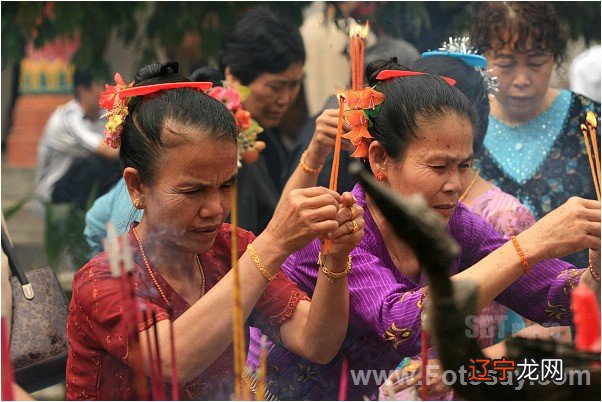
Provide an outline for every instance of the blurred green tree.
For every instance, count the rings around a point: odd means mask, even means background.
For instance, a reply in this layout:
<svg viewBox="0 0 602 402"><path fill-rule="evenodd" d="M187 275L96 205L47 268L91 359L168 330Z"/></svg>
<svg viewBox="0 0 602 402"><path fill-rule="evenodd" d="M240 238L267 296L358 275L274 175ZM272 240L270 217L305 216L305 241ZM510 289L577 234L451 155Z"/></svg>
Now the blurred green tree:
<svg viewBox="0 0 602 402"><path fill-rule="evenodd" d="M79 36L81 45L73 59L74 64L87 66L106 76L109 67L102 56L114 30L125 44L131 44L140 28L145 36L142 46L142 59L138 64L157 59L159 47L165 50L170 58L179 55L198 63L215 62L220 41L227 28L247 9L263 2L190 2L184 1L164 2L72 2L41 1L37 2L1 2L2 26L1 30L2 38L1 52L3 67L7 63L18 63L23 57L27 45L32 41L36 48L56 38ZM274 2L266 5L286 16L298 25L302 21L302 8L309 2ZM190 54L191 45L196 45L197 58ZM140 17L149 10L150 14L146 20ZM145 21L145 27L139 27L139 21Z"/></svg>
<svg viewBox="0 0 602 402"><path fill-rule="evenodd" d="M220 40L230 25L250 7L262 4L286 16L296 23L301 25L303 8L310 2L241 2L233 1L211 2L167 1L153 2L59 2L53 1L25 2L1 2L2 20L2 36L1 53L3 66L8 62L20 62L28 43L33 40L34 46L40 46L57 37L79 35L82 44L74 57L74 63L93 66L101 72L107 73L107 65L103 58L104 51L113 30L127 45L133 42L140 27L146 40L141 44L142 58L138 64L158 59L158 48L164 49L169 57L184 59L183 73L197 65L216 62ZM436 2L394 1L364 2L357 3L353 16L361 20L369 20L375 32L405 39L414 44L421 51L437 47L451 35L458 35L471 25L480 3L474 1ZM599 2L577 1L554 2L567 22L573 39L583 36L587 44L600 41L599 17L601 8ZM150 14L147 19L138 18L146 12ZM145 26L139 27L139 21L145 21ZM329 2L337 7L338 2Z"/></svg>

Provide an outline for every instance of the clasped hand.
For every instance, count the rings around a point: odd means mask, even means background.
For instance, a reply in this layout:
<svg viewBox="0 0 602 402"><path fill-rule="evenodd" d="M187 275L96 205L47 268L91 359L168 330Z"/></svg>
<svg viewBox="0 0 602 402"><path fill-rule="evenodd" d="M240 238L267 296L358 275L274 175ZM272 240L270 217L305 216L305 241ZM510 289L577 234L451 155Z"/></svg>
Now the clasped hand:
<svg viewBox="0 0 602 402"><path fill-rule="evenodd" d="M341 194L323 187L310 187L312 188L295 189L283 195L266 230L272 240L275 247L279 247L288 255L302 248L317 237L331 239L333 244L331 254L346 256L363 238L364 229L363 208L356 204L353 195L348 192Z"/></svg>

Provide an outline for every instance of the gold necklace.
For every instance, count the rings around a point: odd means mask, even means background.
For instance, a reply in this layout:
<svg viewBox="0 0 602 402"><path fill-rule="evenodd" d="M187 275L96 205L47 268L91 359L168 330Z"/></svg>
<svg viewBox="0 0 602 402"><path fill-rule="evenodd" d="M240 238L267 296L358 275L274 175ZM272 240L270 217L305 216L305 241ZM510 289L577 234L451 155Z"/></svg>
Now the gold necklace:
<svg viewBox="0 0 602 402"><path fill-rule="evenodd" d="M462 202L466 197L474 185L478 176L479 171L475 169L473 177L466 190L460 197L458 201L458 202Z"/></svg>
<svg viewBox="0 0 602 402"><path fill-rule="evenodd" d="M163 290L157 281L155 276L153 273L147 258L141 241L137 233L135 228L132 228L132 231L138 243L141 254L146 268L155 286L159 292L166 304L170 304ZM205 293L205 278L203 269L198 255L196 255L196 259L199 269L201 276L202 281L201 292L201 298Z"/></svg>

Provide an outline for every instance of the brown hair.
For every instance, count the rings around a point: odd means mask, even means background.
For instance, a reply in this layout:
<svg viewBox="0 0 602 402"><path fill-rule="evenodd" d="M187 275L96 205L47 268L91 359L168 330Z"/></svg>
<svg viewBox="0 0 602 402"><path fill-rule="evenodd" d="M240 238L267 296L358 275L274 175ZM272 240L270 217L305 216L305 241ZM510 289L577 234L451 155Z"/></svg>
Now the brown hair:
<svg viewBox="0 0 602 402"><path fill-rule="evenodd" d="M567 46L568 32L565 26L561 22L553 5L547 2L539 1L518 1L516 2L488 2L479 10L476 23L471 34L473 45L482 53L491 50L495 51L510 43L513 51L521 53L529 51L533 48L552 52L554 60L557 64L561 64L564 59ZM493 44L499 40L499 46L494 49Z"/></svg>

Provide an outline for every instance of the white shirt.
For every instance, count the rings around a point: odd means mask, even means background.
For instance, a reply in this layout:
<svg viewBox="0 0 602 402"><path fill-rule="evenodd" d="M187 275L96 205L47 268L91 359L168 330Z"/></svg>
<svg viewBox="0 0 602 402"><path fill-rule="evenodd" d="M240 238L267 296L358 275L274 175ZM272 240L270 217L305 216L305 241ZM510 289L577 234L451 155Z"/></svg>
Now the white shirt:
<svg viewBox="0 0 602 402"><path fill-rule="evenodd" d="M71 166L76 158L84 158L92 153L96 153L98 147L104 139L103 129L107 119L100 119L92 121L85 117L84 111L77 101L74 99L69 102L57 108L53 113L45 126L43 135L40 141L38 151L38 164L36 178L37 186L36 193L44 200L49 201L56 182L64 176Z"/></svg>

